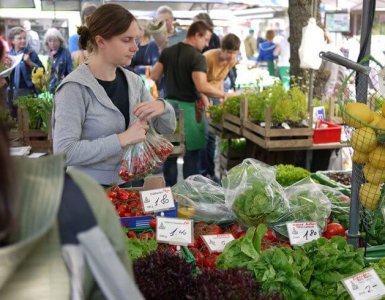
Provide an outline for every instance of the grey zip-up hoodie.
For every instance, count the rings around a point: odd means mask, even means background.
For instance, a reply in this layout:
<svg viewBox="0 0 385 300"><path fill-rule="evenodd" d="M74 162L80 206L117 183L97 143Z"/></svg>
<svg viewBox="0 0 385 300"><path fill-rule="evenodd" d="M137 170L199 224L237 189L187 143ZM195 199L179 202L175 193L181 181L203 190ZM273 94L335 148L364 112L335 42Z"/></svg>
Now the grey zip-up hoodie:
<svg viewBox="0 0 385 300"><path fill-rule="evenodd" d="M69 168L73 167L88 174L101 184L108 185L115 183L122 183L117 173L124 152L116 135L125 131L125 120L123 115L113 103L91 72L85 63L67 76L58 87L55 95L53 123L53 147L54 153L64 153L66 157L66 164ZM140 77L132 72L122 68L128 83L128 92L130 104L130 127L136 118L132 113L137 103L153 100ZM166 103L165 113L151 121L159 133L174 133L176 126L175 112L171 105Z"/></svg>

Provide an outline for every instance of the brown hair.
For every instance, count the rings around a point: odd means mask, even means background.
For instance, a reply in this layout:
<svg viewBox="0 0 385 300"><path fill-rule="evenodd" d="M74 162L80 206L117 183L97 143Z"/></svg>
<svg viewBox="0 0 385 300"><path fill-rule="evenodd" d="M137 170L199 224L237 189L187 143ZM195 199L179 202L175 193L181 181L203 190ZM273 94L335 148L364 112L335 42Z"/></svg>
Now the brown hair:
<svg viewBox="0 0 385 300"><path fill-rule="evenodd" d="M274 31L272 30L267 30L266 35L266 39L270 41L272 41L274 39L275 35Z"/></svg>
<svg viewBox="0 0 385 300"><path fill-rule="evenodd" d="M192 23L188 29L186 37L189 38L194 37L197 33L201 36L203 36L205 35L207 31L213 32L213 29L204 21L197 21L193 23Z"/></svg>
<svg viewBox="0 0 385 300"><path fill-rule="evenodd" d="M123 7L117 4L111 4L113 3L100 6L87 20L87 26L80 26L77 31L79 35L79 45L81 49L86 50L90 52L96 48L95 38L98 34L105 39L109 39L113 37L121 34L125 32L130 26L133 21L136 21L135 17L127 10Z"/></svg>
<svg viewBox="0 0 385 300"><path fill-rule="evenodd" d="M195 21L200 21L198 20L204 21L212 28L214 28L214 25L212 20L209 15L210 14L204 13L200 13L196 15L193 19Z"/></svg>
<svg viewBox="0 0 385 300"><path fill-rule="evenodd" d="M97 6L94 4L87 4L89 5L84 5L81 11L81 21L82 25L87 25L87 21L88 17L89 17L97 10Z"/></svg>
<svg viewBox="0 0 385 300"><path fill-rule="evenodd" d="M221 48L222 50L237 51L241 48L240 47L241 42L239 38L234 34L230 33L223 37L221 44Z"/></svg>
<svg viewBox="0 0 385 300"><path fill-rule="evenodd" d="M27 31L23 28L18 26L16 27L11 28L8 34L8 41L12 43L13 39L14 41L15 36L19 35L24 32L25 34L26 32Z"/></svg>

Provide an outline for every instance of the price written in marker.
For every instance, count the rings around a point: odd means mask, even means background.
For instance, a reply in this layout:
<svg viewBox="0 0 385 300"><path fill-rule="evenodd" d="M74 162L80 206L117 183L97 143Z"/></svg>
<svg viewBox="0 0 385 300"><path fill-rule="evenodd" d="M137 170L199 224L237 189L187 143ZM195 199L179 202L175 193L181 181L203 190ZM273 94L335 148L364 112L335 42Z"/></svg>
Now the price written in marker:
<svg viewBox="0 0 385 300"><path fill-rule="evenodd" d="M227 244L233 240L234 240L234 238L232 234L219 234L217 235L202 235L203 240L208 248L209 248L210 252L223 252L224 249Z"/></svg>
<svg viewBox="0 0 385 300"><path fill-rule="evenodd" d="M144 191L140 192L144 212L148 213L150 212L163 211L173 209L175 208L175 204L171 190L171 188L166 188L152 190Z"/></svg>
<svg viewBox="0 0 385 300"><path fill-rule="evenodd" d="M289 237L291 245L302 245L311 241L314 240L318 239L320 237L319 232L318 226L316 222L291 222L286 224L289 235Z"/></svg>
<svg viewBox="0 0 385 300"><path fill-rule="evenodd" d="M185 246L193 244L193 221L186 219L169 218L163 217L157 217L156 238L158 242L166 243L174 245L180 245Z"/></svg>
<svg viewBox="0 0 385 300"><path fill-rule="evenodd" d="M357 274L348 278L342 280L345 287L348 291L351 296L354 300L370 300L381 299L385 294L385 287L383 283L376 273L372 268Z"/></svg>

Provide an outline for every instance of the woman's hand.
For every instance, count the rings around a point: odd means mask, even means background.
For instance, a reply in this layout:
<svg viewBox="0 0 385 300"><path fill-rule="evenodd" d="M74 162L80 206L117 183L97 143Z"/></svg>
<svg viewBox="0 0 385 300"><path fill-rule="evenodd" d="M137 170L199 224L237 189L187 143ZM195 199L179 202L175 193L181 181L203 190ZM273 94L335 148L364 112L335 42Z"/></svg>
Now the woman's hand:
<svg viewBox="0 0 385 300"><path fill-rule="evenodd" d="M149 121L153 118L162 114L165 110L165 103L161 100L154 100L156 101L151 101L143 102L137 105L134 109L134 115L141 120L145 121Z"/></svg>
<svg viewBox="0 0 385 300"><path fill-rule="evenodd" d="M144 121L138 120L130 126L127 130L122 133L118 134L118 138L121 146L124 147L130 144L135 144L141 142L145 140L147 131L148 131L149 127L146 121Z"/></svg>

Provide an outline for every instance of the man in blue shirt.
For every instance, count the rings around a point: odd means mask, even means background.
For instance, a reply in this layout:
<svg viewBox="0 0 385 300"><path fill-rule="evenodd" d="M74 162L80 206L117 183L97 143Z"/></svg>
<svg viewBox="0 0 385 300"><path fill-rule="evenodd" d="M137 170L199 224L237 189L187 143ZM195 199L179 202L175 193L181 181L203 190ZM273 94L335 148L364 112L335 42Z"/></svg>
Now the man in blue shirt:
<svg viewBox="0 0 385 300"><path fill-rule="evenodd" d="M91 4L89 3L84 5L80 13L81 17L81 21L82 25L85 25L88 17L97 9L97 6L95 4ZM71 35L68 40L68 49L71 53L75 51L78 51L79 49L78 40L79 42L79 36L76 32L75 34Z"/></svg>
<svg viewBox="0 0 385 300"><path fill-rule="evenodd" d="M171 8L167 6L160 6L157 10L156 14L161 20L165 21L167 29L168 35L168 42L167 46L169 47L179 43L180 42L181 42L185 39L187 31L185 30L179 26L175 26L174 23L174 18L173 13Z"/></svg>

